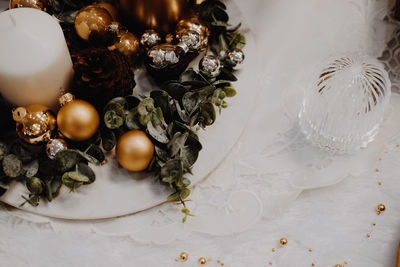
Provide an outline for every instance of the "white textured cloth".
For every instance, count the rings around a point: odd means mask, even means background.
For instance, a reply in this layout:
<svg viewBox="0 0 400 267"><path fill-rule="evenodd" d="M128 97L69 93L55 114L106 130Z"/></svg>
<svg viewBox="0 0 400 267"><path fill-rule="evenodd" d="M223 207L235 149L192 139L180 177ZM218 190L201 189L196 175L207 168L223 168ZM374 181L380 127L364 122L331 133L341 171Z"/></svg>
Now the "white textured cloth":
<svg viewBox="0 0 400 267"><path fill-rule="evenodd" d="M205 257L210 262L205 266L220 266L218 259L226 266L277 266L281 267L328 266L348 263L344 266L390 267L394 265L395 253L400 236L400 184L398 170L400 163L400 148L395 145L400 141L399 137L391 140L381 158L358 177L349 177L339 184L325 188L305 191L281 213L277 212L273 218L260 220L260 216L254 217L255 223L245 232L221 236L210 234L190 233L167 245L142 244L125 235L112 236L84 231L70 223L62 228L55 227L45 218L31 222L8 213L4 208L0 215L0 266L198 266L198 258ZM263 64L260 70L255 68L254 73L260 72L265 85L255 109L259 118L262 111L263 98L273 95L273 90L284 90L283 86L295 86L304 69L310 67L310 62L314 62L333 53L363 50L378 55L385 40L386 28L378 27L388 5L385 0L306 0L302 1L284 0L237 1L254 32ZM261 145L259 139L249 134L242 142L244 149ZM374 212L378 203L385 203L387 211L379 216ZM174 261L183 250L190 255L187 262ZM279 241L284 236L289 242L286 247L280 248ZM257 132L257 126L251 123L249 131ZM218 175L230 175L229 173L217 172ZM288 198L281 198L283 203Z"/></svg>

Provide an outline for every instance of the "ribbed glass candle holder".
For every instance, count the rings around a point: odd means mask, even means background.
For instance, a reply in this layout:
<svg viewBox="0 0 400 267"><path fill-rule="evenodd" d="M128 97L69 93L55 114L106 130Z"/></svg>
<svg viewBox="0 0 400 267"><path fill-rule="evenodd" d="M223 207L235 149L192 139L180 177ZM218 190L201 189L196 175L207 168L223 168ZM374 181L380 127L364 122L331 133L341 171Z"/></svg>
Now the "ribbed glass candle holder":
<svg viewBox="0 0 400 267"><path fill-rule="evenodd" d="M385 111L388 106L391 93L391 84L387 74L382 65L377 59L368 56L356 54L333 57L323 63L321 68L314 75L310 85L305 91L301 110L299 114L300 128L312 142L322 148L331 152L347 153L366 147L375 137L383 120Z"/></svg>

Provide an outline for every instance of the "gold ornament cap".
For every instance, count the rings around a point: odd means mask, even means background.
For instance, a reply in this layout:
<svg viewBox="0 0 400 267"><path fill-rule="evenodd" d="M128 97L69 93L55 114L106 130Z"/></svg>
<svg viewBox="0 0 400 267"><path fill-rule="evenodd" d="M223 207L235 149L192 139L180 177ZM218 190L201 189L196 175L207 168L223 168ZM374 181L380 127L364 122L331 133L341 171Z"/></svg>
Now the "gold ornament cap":
<svg viewBox="0 0 400 267"><path fill-rule="evenodd" d="M67 93L63 94L59 99L58 98L60 106L63 106L68 103L74 100L75 98L73 94L69 93Z"/></svg>

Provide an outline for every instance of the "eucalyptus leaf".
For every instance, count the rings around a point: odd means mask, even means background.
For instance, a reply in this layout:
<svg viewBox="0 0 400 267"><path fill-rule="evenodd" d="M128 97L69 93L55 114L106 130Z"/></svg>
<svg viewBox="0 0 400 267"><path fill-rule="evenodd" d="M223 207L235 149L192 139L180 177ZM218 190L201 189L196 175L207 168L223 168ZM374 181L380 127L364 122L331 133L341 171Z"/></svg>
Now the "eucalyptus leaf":
<svg viewBox="0 0 400 267"><path fill-rule="evenodd" d="M242 49L244 48L246 44L246 40L245 36L241 33L238 32L233 35L229 42L229 48L232 49L236 48L238 49Z"/></svg>
<svg viewBox="0 0 400 267"><path fill-rule="evenodd" d="M124 125L124 117L116 111L114 110L109 110L105 113L104 118L104 122L107 128L112 129L117 129Z"/></svg>
<svg viewBox="0 0 400 267"><path fill-rule="evenodd" d="M167 145L167 147L170 152L171 157L173 157L176 155L183 149L189 134L188 132L183 133L177 132L172 138L170 142Z"/></svg>
<svg viewBox="0 0 400 267"><path fill-rule="evenodd" d="M163 85L163 90L165 90L171 97L175 99L180 100L184 94L187 90L186 89L181 83L177 82L170 82Z"/></svg>
<svg viewBox="0 0 400 267"><path fill-rule="evenodd" d="M0 160L1 162L8 153L8 149L7 145L1 142L0 143Z"/></svg>
<svg viewBox="0 0 400 267"><path fill-rule="evenodd" d="M128 109L128 102L126 98L124 97L117 97L115 98L114 98L107 103L104 109L104 111L119 109L125 110Z"/></svg>
<svg viewBox="0 0 400 267"><path fill-rule="evenodd" d="M196 108L198 108L199 103L198 99L199 100L197 96L198 96L197 93L191 92L187 92L189 93L185 93L182 99L182 103L185 110L190 116Z"/></svg>
<svg viewBox="0 0 400 267"><path fill-rule="evenodd" d="M139 114L143 116L147 115L155 109L154 104L154 100L151 98L146 98L142 100L138 106L138 108L137 109Z"/></svg>
<svg viewBox="0 0 400 267"><path fill-rule="evenodd" d="M25 176L28 177L32 177L36 175L38 173L39 169L39 161L37 160L35 160L27 164L23 164L23 168L25 172Z"/></svg>
<svg viewBox="0 0 400 267"><path fill-rule="evenodd" d="M221 73L218 77L218 79L223 79L233 81L237 81L237 79L235 75L233 75L233 73L227 69L225 68L221 68Z"/></svg>
<svg viewBox="0 0 400 267"><path fill-rule="evenodd" d="M181 151L181 155L183 163L184 168L187 169L188 169L193 166L196 161L197 161L199 154L199 150L190 148L191 147L185 146Z"/></svg>
<svg viewBox="0 0 400 267"><path fill-rule="evenodd" d="M153 122L148 122L147 127L148 133L156 140L161 143L167 143L169 142L169 138L168 138L166 129L160 126L155 126L151 123Z"/></svg>
<svg viewBox="0 0 400 267"><path fill-rule="evenodd" d="M115 146L117 141L114 132L106 128L101 131L102 142L102 146L105 151L111 151Z"/></svg>
<svg viewBox="0 0 400 267"><path fill-rule="evenodd" d="M210 103L204 103L201 107L201 115L204 119L203 121L204 125L208 126L213 124L216 118L216 114L214 106Z"/></svg>
<svg viewBox="0 0 400 267"><path fill-rule="evenodd" d="M72 150L65 150L57 153L54 159L54 163L56 168L57 168L57 171L62 173L67 171L71 169L75 166L83 159L81 155L77 152ZM53 164L53 162L50 163Z"/></svg>
<svg viewBox="0 0 400 267"><path fill-rule="evenodd" d="M129 130L137 130L141 129L139 120L140 116L136 107L132 109L126 114L125 120L125 124Z"/></svg>
<svg viewBox="0 0 400 267"><path fill-rule="evenodd" d="M34 177L28 178L26 185L28 189L32 194L39 195L43 192L44 188L44 184L42 180L40 178Z"/></svg>
<svg viewBox="0 0 400 267"><path fill-rule="evenodd" d="M236 94L237 93L235 89L231 87L224 87L223 90L225 93L227 97L234 97Z"/></svg>
<svg viewBox="0 0 400 267"><path fill-rule="evenodd" d="M8 176L8 177L15 178L23 174L23 172L24 172L22 163L17 156L13 154L8 154L10 155L5 156L2 162L2 167L4 174Z"/></svg>

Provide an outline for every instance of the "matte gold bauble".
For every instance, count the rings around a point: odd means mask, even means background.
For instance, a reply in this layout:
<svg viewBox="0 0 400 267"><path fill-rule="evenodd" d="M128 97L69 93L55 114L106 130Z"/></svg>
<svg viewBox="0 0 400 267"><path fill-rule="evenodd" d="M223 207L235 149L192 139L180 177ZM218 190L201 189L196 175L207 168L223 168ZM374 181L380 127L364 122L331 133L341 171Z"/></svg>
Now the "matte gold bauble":
<svg viewBox="0 0 400 267"><path fill-rule="evenodd" d="M91 39L108 39L111 33L110 26L113 20L111 15L106 9L99 6L93 5L89 5L89 6L82 8L78 13L75 18L75 28L78 35L82 39L87 41Z"/></svg>
<svg viewBox="0 0 400 267"><path fill-rule="evenodd" d="M111 16L113 20L114 21L118 21L118 12L115 6L109 3L103 2L99 2L101 3L96 3L95 5L103 8L107 10Z"/></svg>
<svg viewBox="0 0 400 267"><path fill-rule="evenodd" d="M133 34L129 32L125 31L121 31L118 35L119 40L113 45L109 47L109 50L113 50L115 49L119 51L121 53L129 58L132 63L137 62L139 57L140 57L140 44L138 38Z"/></svg>
<svg viewBox="0 0 400 267"><path fill-rule="evenodd" d="M39 9L43 11L47 11L47 8L48 4L47 0L10 0L9 7L11 9L24 7L31 8Z"/></svg>
<svg viewBox="0 0 400 267"><path fill-rule="evenodd" d="M193 18L181 20L178 23L176 27L176 38L180 40L182 36L188 32L186 31L192 31L197 32L200 36L201 41L201 45L200 49L205 49L208 45L209 29L198 20L197 18L193 17Z"/></svg>
<svg viewBox="0 0 400 267"><path fill-rule="evenodd" d="M122 167L128 170L133 171L142 171L146 169L151 161L153 157L154 153L154 145L146 134L142 131L137 130L133 130L128 132L121 136L117 143L116 148L116 156L119 163Z"/></svg>
<svg viewBox="0 0 400 267"><path fill-rule="evenodd" d="M40 142L44 142L50 140L52 133L56 126L56 121L55 117L52 113L49 108L43 105L35 104L26 107L22 107L16 108L13 112L13 118L16 122L16 129L18 136L24 140L29 143L35 144Z"/></svg>
<svg viewBox="0 0 400 267"><path fill-rule="evenodd" d="M190 12L192 1L188 0L119 0L120 12L123 17L124 21L128 26L130 31L137 33L142 32L146 29L154 29L161 34L165 34L173 31L178 21Z"/></svg>
<svg viewBox="0 0 400 267"><path fill-rule="evenodd" d="M94 106L87 102L82 100L72 100L61 107L58 113L57 118L57 124L60 132L67 138L74 141L83 141L88 139L92 137L96 132L99 126L100 119L98 114Z"/></svg>

